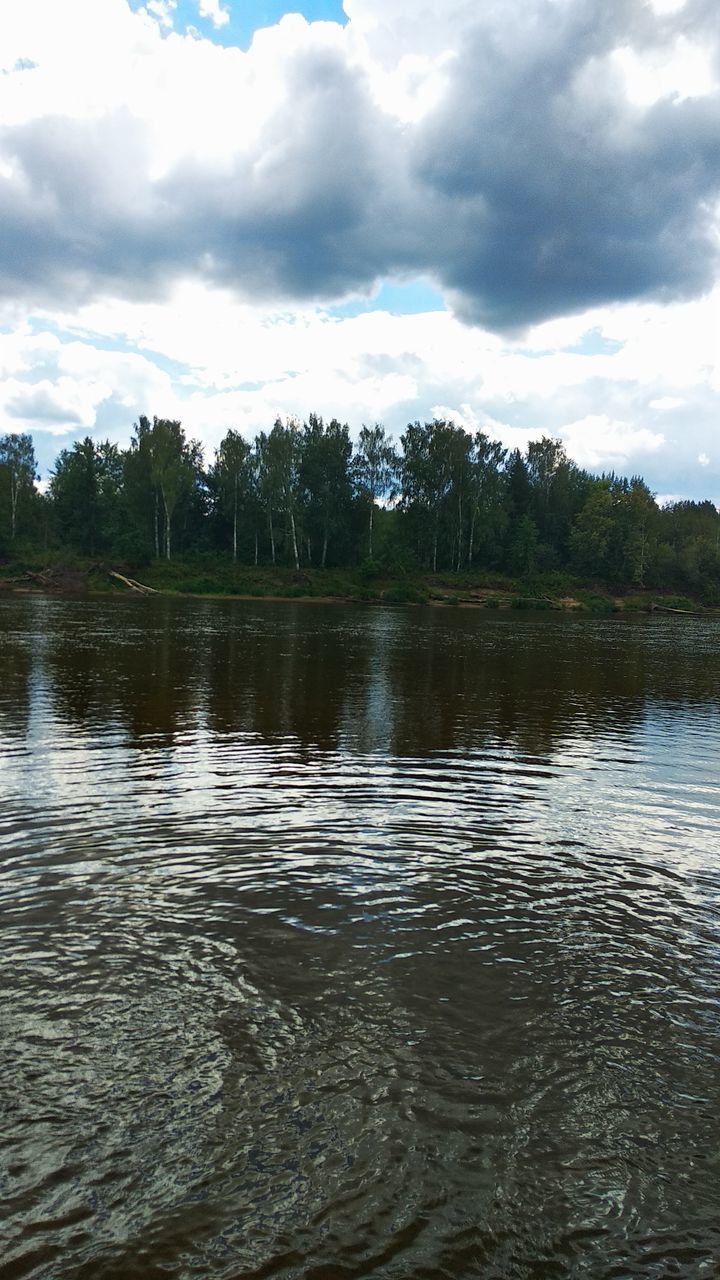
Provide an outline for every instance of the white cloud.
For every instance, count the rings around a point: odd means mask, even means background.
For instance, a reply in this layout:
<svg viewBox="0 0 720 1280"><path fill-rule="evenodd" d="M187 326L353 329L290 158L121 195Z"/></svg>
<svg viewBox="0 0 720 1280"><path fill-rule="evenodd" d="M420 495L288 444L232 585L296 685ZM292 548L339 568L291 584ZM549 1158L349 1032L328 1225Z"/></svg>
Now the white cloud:
<svg viewBox="0 0 720 1280"><path fill-rule="evenodd" d="M448 416L516 445L542 434L561 435L578 463L597 468L649 469L654 488L715 482L712 441L720 403L720 291L711 289L716 263L708 246L720 182L717 170L718 92L711 73L718 32L695 10L691 31L676 0L605 6L597 0L523 0L524 23L510 0L452 0L429 6L410 0L345 0L348 24L310 23L297 14L257 33L247 53L172 30L175 0L152 0L134 14L124 0L6 0L0 12L0 213L8 251L0 258L1 318L12 331L0 335L0 430L18 430L20 412L42 432L109 431L126 440L138 412L178 416L211 447L231 424L252 433L280 414L319 411L359 423L379 418L397 432L413 417ZM340 320L327 309L340 296L371 294L378 279L430 275L459 310L402 317L378 312ZM220 0L198 0L198 11L217 27L229 17ZM517 327L511 340L459 317Z"/></svg>
<svg viewBox="0 0 720 1280"><path fill-rule="evenodd" d="M230 18L229 12L221 6L219 0L198 0L198 11L200 16L209 19L216 29L228 23Z"/></svg>
<svg viewBox="0 0 720 1280"><path fill-rule="evenodd" d="M669 412L683 406L685 402L683 398L674 396L660 396L649 401L649 408L662 412Z"/></svg>
<svg viewBox="0 0 720 1280"><path fill-rule="evenodd" d="M356 432L362 423L381 419L397 435L413 418L446 417L517 447L542 434L561 435L571 456L584 467L646 472L653 488L674 493L681 472L692 487L698 456L713 433L720 406L716 385L720 353L710 351L717 298L710 297L694 307L618 307L535 328L525 343L505 343L499 336L466 326L446 311L403 316L380 311L340 319L314 306L292 311L239 303L232 293L187 281L177 286L164 303L99 301L69 312L48 311L41 333L20 322L13 333L0 336L0 370L5 378L29 383L46 379L74 380L84 430L99 429L126 443L138 413L176 416L212 450L230 425L251 435L281 416L317 412L347 420ZM678 431L656 430L659 412L670 413ZM687 338L689 347L680 360L675 352ZM714 471L710 463L701 475L709 480Z"/></svg>
<svg viewBox="0 0 720 1280"><path fill-rule="evenodd" d="M689 40L684 36L679 36L674 42L658 51L653 50L640 53L634 48L626 46L615 51L612 57L623 78L625 91L630 102L646 108L665 98L671 98L678 102L709 95L717 89L717 81L713 71L711 50Z"/></svg>
<svg viewBox="0 0 720 1280"><path fill-rule="evenodd" d="M144 7L147 13L158 21L162 27L168 28L172 28L174 20L174 16L177 6L177 0L148 0Z"/></svg>
<svg viewBox="0 0 720 1280"><path fill-rule="evenodd" d="M127 444L132 421L150 405L162 403L165 413L181 410L181 401L167 375L143 355L98 349L90 344L69 340L64 341L47 332L36 334L23 330L17 333L0 335L0 368L4 374L0 390L0 433L28 431L35 436L78 437L96 430L99 412L105 408L110 411L110 434ZM54 458L53 448L40 449L45 466Z"/></svg>
<svg viewBox="0 0 720 1280"><path fill-rule="evenodd" d="M655 452L664 444L664 436L645 429L638 429L625 422L614 421L605 414L590 414L581 420L567 424L560 432L570 455L579 465L596 469L626 465L631 458Z"/></svg>
<svg viewBox="0 0 720 1280"><path fill-rule="evenodd" d="M698 456L698 462L702 467L706 467L710 465L711 460L708 454L701 452Z"/></svg>
<svg viewBox="0 0 720 1280"><path fill-rule="evenodd" d="M661 16L671 15L680 12L685 6L686 0L647 0L649 7L657 14Z"/></svg>
<svg viewBox="0 0 720 1280"><path fill-rule="evenodd" d="M607 10L598 0L523 0L523 23L513 3L458 1L420 7L405 0L347 0L348 23L309 22L294 14L257 33L248 52L170 30L173 0L151 0L136 13L122 0L8 0L0 9L0 46L7 75L0 77L0 210L9 246L0 288L36 298L64 297L79 301L103 293L159 299L167 283L188 274L267 301L333 299L391 273L433 273L464 317L506 329L625 296L695 296L711 282L716 263L712 208L720 187L716 151L719 94L710 70L719 37L711 22L696 22L691 41L678 13L638 20L639 0ZM199 10L217 27L229 18L219 0L198 0Z"/></svg>

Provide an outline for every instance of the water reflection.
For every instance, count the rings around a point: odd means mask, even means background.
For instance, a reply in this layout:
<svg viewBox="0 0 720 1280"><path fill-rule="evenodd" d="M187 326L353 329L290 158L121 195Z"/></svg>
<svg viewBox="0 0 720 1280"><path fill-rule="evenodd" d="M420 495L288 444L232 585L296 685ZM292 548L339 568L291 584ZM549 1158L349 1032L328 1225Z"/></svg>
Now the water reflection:
<svg viewBox="0 0 720 1280"><path fill-rule="evenodd" d="M284 736L314 747L417 757L470 748L495 737L532 756L550 755L564 739L635 728L649 706L718 705L718 628L714 622L680 621L498 618L467 611L405 610L162 600L97 603L31 599L3 602L3 696L0 702L0 722L8 732L26 731L32 696L50 696L58 720L81 727L110 724L123 728L134 746L171 744L179 734L202 728L213 734L251 733L273 742Z"/></svg>
<svg viewBox="0 0 720 1280"><path fill-rule="evenodd" d="M0 1165L9 1236L0 1275L49 1280L393 1277L695 1277L714 1274L718 1252L720 880L717 865L720 631L714 622L488 618L479 613L168 601L58 601L0 600L3 681L0 688L2 980L0 984Z"/></svg>

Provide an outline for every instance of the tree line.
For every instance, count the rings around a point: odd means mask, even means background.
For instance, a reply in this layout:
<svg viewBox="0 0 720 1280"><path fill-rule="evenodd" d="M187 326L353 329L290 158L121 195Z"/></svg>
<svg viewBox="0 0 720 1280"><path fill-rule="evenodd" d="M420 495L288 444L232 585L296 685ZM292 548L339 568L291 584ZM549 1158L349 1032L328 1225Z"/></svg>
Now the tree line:
<svg viewBox="0 0 720 1280"><path fill-rule="evenodd" d="M608 584L692 590L716 599L720 590L720 517L712 501L682 501L659 506L641 476L593 475L573 463L558 439L543 437L522 450L510 450L481 431L471 433L450 421L412 422L396 444L381 424L362 428L354 445L347 424L311 413L306 421L280 420L250 441L234 430L228 431L208 466L200 443L187 438L180 421L140 416L127 449L88 437L60 452L45 492L39 492L33 441L27 433L0 437L0 553L7 557L21 550L67 550L93 558L111 558L138 566L154 558L214 553L251 565L289 565L295 568L368 565L391 571L469 572L484 569L523 577L560 570Z"/></svg>

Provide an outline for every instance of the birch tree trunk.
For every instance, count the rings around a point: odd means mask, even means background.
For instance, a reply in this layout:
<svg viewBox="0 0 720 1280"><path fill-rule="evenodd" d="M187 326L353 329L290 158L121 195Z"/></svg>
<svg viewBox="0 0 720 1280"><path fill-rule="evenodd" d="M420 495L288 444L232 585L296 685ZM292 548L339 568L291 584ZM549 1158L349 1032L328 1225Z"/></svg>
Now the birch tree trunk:
<svg viewBox="0 0 720 1280"><path fill-rule="evenodd" d="M10 472L11 519L11 538L14 542L16 533L16 513L19 483L19 477L17 471L11 467Z"/></svg>
<svg viewBox="0 0 720 1280"><path fill-rule="evenodd" d="M291 506L289 511L292 542L295 567L298 572L300 567L299 562L294 514Z"/></svg>

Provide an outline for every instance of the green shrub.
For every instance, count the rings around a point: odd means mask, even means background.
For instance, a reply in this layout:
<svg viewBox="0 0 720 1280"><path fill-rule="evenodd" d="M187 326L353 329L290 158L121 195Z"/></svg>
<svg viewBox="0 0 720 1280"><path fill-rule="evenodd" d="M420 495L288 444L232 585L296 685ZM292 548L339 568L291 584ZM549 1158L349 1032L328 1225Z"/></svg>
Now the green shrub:
<svg viewBox="0 0 720 1280"><path fill-rule="evenodd" d="M382 566L375 559L367 558L359 565L357 572L361 580L366 581L371 581L381 576L383 572Z"/></svg>
<svg viewBox="0 0 720 1280"><path fill-rule="evenodd" d="M553 607L551 601L541 598L536 598L520 596L512 597L511 604L511 608L521 610L547 610Z"/></svg>
<svg viewBox="0 0 720 1280"><path fill-rule="evenodd" d="M594 614L609 614L616 611L618 607L615 603L612 598L597 593L583 594L578 596L583 608Z"/></svg>
<svg viewBox="0 0 720 1280"><path fill-rule="evenodd" d="M653 599L653 604L663 607L682 610L692 612L698 612L698 605L686 597L678 596L655 596Z"/></svg>
<svg viewBox="0 0 720 1280"><path fill-rule="evenodd" d="M428 599L428 591L414 586L410 584L394 585L386 590L382 593L382 600L387 603L396 604L419 604L426 603Z"/></svg>

